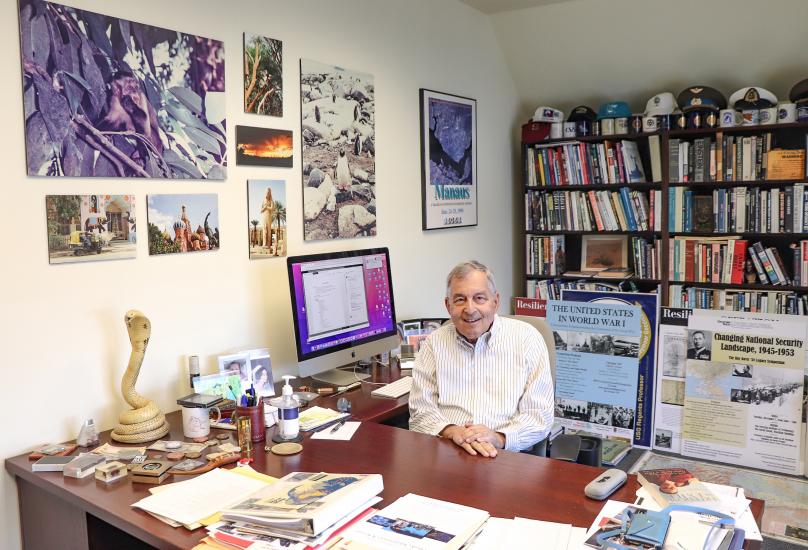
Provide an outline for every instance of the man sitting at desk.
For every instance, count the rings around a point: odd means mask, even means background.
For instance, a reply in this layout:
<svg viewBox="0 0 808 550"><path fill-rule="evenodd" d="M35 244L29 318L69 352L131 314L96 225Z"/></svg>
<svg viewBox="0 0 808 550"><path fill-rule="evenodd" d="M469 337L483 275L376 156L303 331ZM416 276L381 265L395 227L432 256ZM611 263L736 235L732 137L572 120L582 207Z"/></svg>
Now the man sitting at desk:
<svg viewBox="0 0 808 550"><path fill-rule="evenodd" d="M448 438L471 454L494 458L499 449L514 451L526 450L546 437L553 422L553 388L546 345L539 332L528 323L496 316L500 300L492 273L488 268L476 261L465 261L454 267L447 278L446 306L452 321L433 332L422 344L413 371L413 382L409 401L411 430Z"/></svg>

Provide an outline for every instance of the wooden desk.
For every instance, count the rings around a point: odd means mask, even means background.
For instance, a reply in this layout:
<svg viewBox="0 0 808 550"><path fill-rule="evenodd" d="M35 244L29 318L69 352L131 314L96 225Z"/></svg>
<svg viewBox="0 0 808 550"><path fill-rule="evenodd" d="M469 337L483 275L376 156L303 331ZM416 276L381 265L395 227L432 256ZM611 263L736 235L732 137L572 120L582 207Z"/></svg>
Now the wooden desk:
<svg viewBox="0 0 808 550"><path fill-rule="evenodd" d="M318 406L336 409L338 399L343 396L350 401L352 406L351 413L354 419L370 422L380 423L408 411L409 393L397 399L388 399L372 397L371 392L380 387L379 383L388 383L399 379L402 375L398 365L398 361L391 361L391 367L385 367L375 362L371 369L371 377L359 387L336 396L320 396L309 404L313 406ZM315 388L332 386L314 381L309 378L295 380L297 386L304 384ZM280 385L276 385L276 394L280 396ZM409 376L408 371L404 376Z"/></svg>
<svg viewBox="0 0 808 550"><path fill-rule="evenodd" d="M583 487L602 470L524 454L503 452L494 460L471 456L449 441L387 426L364 422L350 442L305 439L303 452L283 458L260 450L256 454L255 469L279 477L293 471L326 471L340 473L381 473L384 479L383 506L410 492L485 509L493 516L511 518L515 516L568 523L587 528L604 503L584 498ZM129 505L148 494L149 485L133 484L127 479L108 486L91 478L79 480L64 477L59 473L32 473L26 454L6 460L6 468L17 480L24 547L28 549L145 548L149 546L172 549L193 547L205 534L203 528L190 532L182 528L172 528ZM614 499L631 502L638 487L635 477L631 476L630 481L613 495ZM169 414L173 438L181 438L181 424L178 412ZM759 522L765 503L753 499L752 510ZM109 433L105 431L101 441L107 441Z"/></svg>

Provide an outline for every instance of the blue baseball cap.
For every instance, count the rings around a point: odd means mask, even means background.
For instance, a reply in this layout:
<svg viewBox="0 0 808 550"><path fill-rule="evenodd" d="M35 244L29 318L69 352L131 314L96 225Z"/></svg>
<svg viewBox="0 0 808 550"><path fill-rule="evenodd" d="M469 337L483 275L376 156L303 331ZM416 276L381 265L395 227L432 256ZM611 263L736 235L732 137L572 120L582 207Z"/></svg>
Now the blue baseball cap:
<svg viewBox="0 0 808 550"><path fill-rule="evenodd" d="M630 117L632 113L627 103L623 101L612 102L606 103L600 106L597 117L598 119L617 118Z"/></svg>

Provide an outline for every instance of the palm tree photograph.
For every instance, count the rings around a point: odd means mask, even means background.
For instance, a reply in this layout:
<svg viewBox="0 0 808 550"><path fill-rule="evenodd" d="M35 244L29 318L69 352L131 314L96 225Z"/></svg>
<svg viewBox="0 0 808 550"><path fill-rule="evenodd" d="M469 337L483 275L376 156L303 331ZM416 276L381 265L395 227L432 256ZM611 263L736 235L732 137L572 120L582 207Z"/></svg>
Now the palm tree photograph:
<svg viewBox="0 0 808 550"><path fill-rule="evenodd" d="M245 112L249 113L281 117L283 114L282 41L261 36L244 33L244 98Z"/></svg>
<svg viewBox="0 0 808 550"><path fill-rule="evenodd" d="M285 180L248 180L248 217L249 255L250 259L257 259L286 256L287 252L286 208L285 185Z"/></svg>

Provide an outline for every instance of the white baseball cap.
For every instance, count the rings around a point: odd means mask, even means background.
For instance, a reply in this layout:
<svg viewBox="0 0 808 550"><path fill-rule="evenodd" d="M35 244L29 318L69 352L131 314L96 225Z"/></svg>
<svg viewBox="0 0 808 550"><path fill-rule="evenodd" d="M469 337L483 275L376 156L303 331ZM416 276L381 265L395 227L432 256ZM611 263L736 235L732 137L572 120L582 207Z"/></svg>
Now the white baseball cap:
<svg viewBox="0 0 808 550"><path fill-rule="evenodd" d="M648 116L667 115L672 113L678 108L673 94L669 92L663 92L665 93L660 93L650 98L646 105L645 115Z"/></svg>
<svg viewBox="0 0 808 550"><path fill-rule="evenodd" d="M557 109L546 106L538 106L532 118L533 122L547 122L551 123L556 122L563 122L564 118L564 113Z"/></svg>

